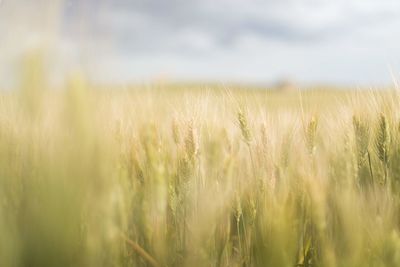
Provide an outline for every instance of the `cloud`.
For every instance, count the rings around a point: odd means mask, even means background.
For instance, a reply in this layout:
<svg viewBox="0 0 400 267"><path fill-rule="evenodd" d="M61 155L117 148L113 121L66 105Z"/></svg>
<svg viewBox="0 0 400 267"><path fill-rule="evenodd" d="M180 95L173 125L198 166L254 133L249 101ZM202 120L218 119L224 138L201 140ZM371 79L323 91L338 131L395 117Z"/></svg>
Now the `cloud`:
<svg viewBox="0 0 400 267"><path fill-rule="evenodd" d="M400 26L400 3L396 0L191 0L69 0L62 1L37 0L5 0L0 8L0 33L3 37L2 48L16 52L24 45L38 42L42 36L56 36L60 51L71 61L91 69L90 73L104 73L103 78L117 79L126 80L155 75L166 72L177 78L268 80L283 76L292 76L299 79L312 80L350 81L349 69L353 70L353 81L371 81L371 77L380 81L387 79L384 73L388 64L398 65L400 57L396 47L400 47L400 38L395 34ZM15 33L6 27L4 21L16 21L13 30L19 31L20 40L16 46L12 40ZM52 11L42 12L37 10L47 10L49 3L55 3ZM43 30L42 25L57 25ZM7 12L1 9L7 5ZM59 11L53 11L56 5ZM14 16L13 20L5 19Z"/></svg>
<svg viewBox="0 0 400 267"><path fill-rule="evenodd" d="M265 1L249 0L221 0L217 1L207 0L137 0L133 1L125 0L103 1L87 0L83 6L78 0L71 0L66 2L70 8L77 13L81 12L81 19L70 15L65 21L67 30L75 39L78 31L82 32L82 23L76 25L75 21L85 21L85 35L90 36L90 40L97 45L105 42L122 53L133 54L156 54L170 53L194 55L197 53L202 54L218 49L232 49L243 36L254 35L267 41L296 44L305 43L330 42L356 34L361 30L379 25L383 28L387 25L400 20L400 2L389 0L355 0L351 1L339 0L335 1L319 0L269 0Z"/></svg>
<svg viewBox="0 0 400 267"><path fill-rule="evenodd" d="M142 19L147 21L149 26L143 29L171 33L186 27L196 30L209 32L217 39L225 39L233 41L242 34L250 32L268 38L280 39L284 41L300 41L310 38L314 40L327 35L336 30L350 32L358 27L368 24L379 23L383 20L396 19L400 13L400 4L389 0L377 1L368 0L362 1L309 1L305 0L299 1L247 1L217 1L201 0L183 1L171 0L167 1L149 0L139 0L131 2L126 1L124 10L128 10L128 14L134 18L139 15ZM122 29L125 25L119 25Z"/></svg>

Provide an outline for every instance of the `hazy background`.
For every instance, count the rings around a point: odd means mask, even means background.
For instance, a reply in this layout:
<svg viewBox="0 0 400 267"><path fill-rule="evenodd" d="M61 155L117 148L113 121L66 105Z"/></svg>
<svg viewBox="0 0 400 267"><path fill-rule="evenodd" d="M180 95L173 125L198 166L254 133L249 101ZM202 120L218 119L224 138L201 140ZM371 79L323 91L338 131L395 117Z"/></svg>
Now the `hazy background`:
<svg viewBox="0 0 400 267"><path fill-rule="evenodd" d="M400 1L394 0L210 0L0 0L0 86L15 85L20 59L29 51L41 47L47 61L52 80L61 82L65 74L78 70L83 72L93 81L103 83L116 83L143 82L155 80L269 83L282 79L290 79L305 83L325 83L359 85L372 85L391 84L393 75L397 77L400 69Z"/></svg>

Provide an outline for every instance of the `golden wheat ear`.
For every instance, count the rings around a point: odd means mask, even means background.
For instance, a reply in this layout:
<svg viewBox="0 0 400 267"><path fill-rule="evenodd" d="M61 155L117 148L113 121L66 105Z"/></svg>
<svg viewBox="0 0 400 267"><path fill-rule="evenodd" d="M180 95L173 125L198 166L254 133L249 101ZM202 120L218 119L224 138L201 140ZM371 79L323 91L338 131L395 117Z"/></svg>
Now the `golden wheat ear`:
<svg viewBox="0 0 400 267"><path fill-rule="evenodd" d="M388 176L389 160L390 138L390 133L389 126L387 118L385 114L381 113L379 117L377 128L375 143L376 151L377 151L377 155L382 164L384 171L384 177L383 182L386 186L388 183Z"/></svg>
<svg viewBox="0 0 400 267"><path fill-rule="evenodd" d="M194 123L192 119L188 124L187 128L187 132L185 140L185 148L187 155L189 159L193 159L196 155L197 156L199 151L198 136L196 128L194 127Z"/></svg>
<svg viewBox="0 0 400 267"><path fill-rule="evenodd" d="M315 153L316 147L316 137L318 122L316 117L314 115L310 120L307 126L306 133L306 143L308 150L309 154L312 155Z"/></svg>
<svg viewBox="0 0 400 267"><path fill-rule="evenodd" d="M252 138L248 123L247 117L245 115L242 109L239 109L237 116L239 125L243 139L248 144L251 142Z"/></svg>

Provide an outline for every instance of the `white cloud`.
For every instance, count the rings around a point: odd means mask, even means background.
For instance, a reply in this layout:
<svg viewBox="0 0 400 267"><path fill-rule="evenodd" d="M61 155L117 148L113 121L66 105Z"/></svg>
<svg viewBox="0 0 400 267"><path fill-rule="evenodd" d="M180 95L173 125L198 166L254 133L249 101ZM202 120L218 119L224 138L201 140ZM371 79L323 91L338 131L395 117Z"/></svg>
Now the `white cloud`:
<svg viewBox="0 0 400 267"><path fill-rule="evenodd" d="M67 66L85 66L93 76L101 76L103 80L126 80L153 77L160 73L166 73L175 78L188 79L198 79L264 81L289 76L301 80L364 83L374 83L391 81L387 65L400 66L400 38L397 33L400 26L400 2L396 0L197 0L88 0L84 2L77 0L68 0L58 4L58 16L54 7L46 12L38 12L38 2L44 10L50 0L13 0L13 5L6 1L0 8L0 33L2 38L0 58L17 54L30 43L39 43L42 38L55 39L61 53L60 60L69 62ZM5 21L14 21L13 25L6 27ZM16 31L19 41L14 41ZM7 5L7 12L1 9ZM51 27L42 25L56 25Z"/></svg>

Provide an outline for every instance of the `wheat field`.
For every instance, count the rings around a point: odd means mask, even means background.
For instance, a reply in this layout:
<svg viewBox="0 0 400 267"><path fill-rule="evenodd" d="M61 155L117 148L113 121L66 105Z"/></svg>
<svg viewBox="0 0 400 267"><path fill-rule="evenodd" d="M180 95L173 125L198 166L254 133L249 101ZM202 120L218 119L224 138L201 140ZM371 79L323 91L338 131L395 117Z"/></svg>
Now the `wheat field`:
<svg viewBox="0 0 400 267"><path fill-rule="evenodd" d="M275 267L316 266L400 266L400 94L395 90L316 90L283 92L217 85L209 86L182 86L154 85L107 89L94 87L77 75L59 90L46 89L42 80L33 78L28 74L19 91L3 91L0 100L0 266L46 267L51 266L267 266Z"/></svg>

